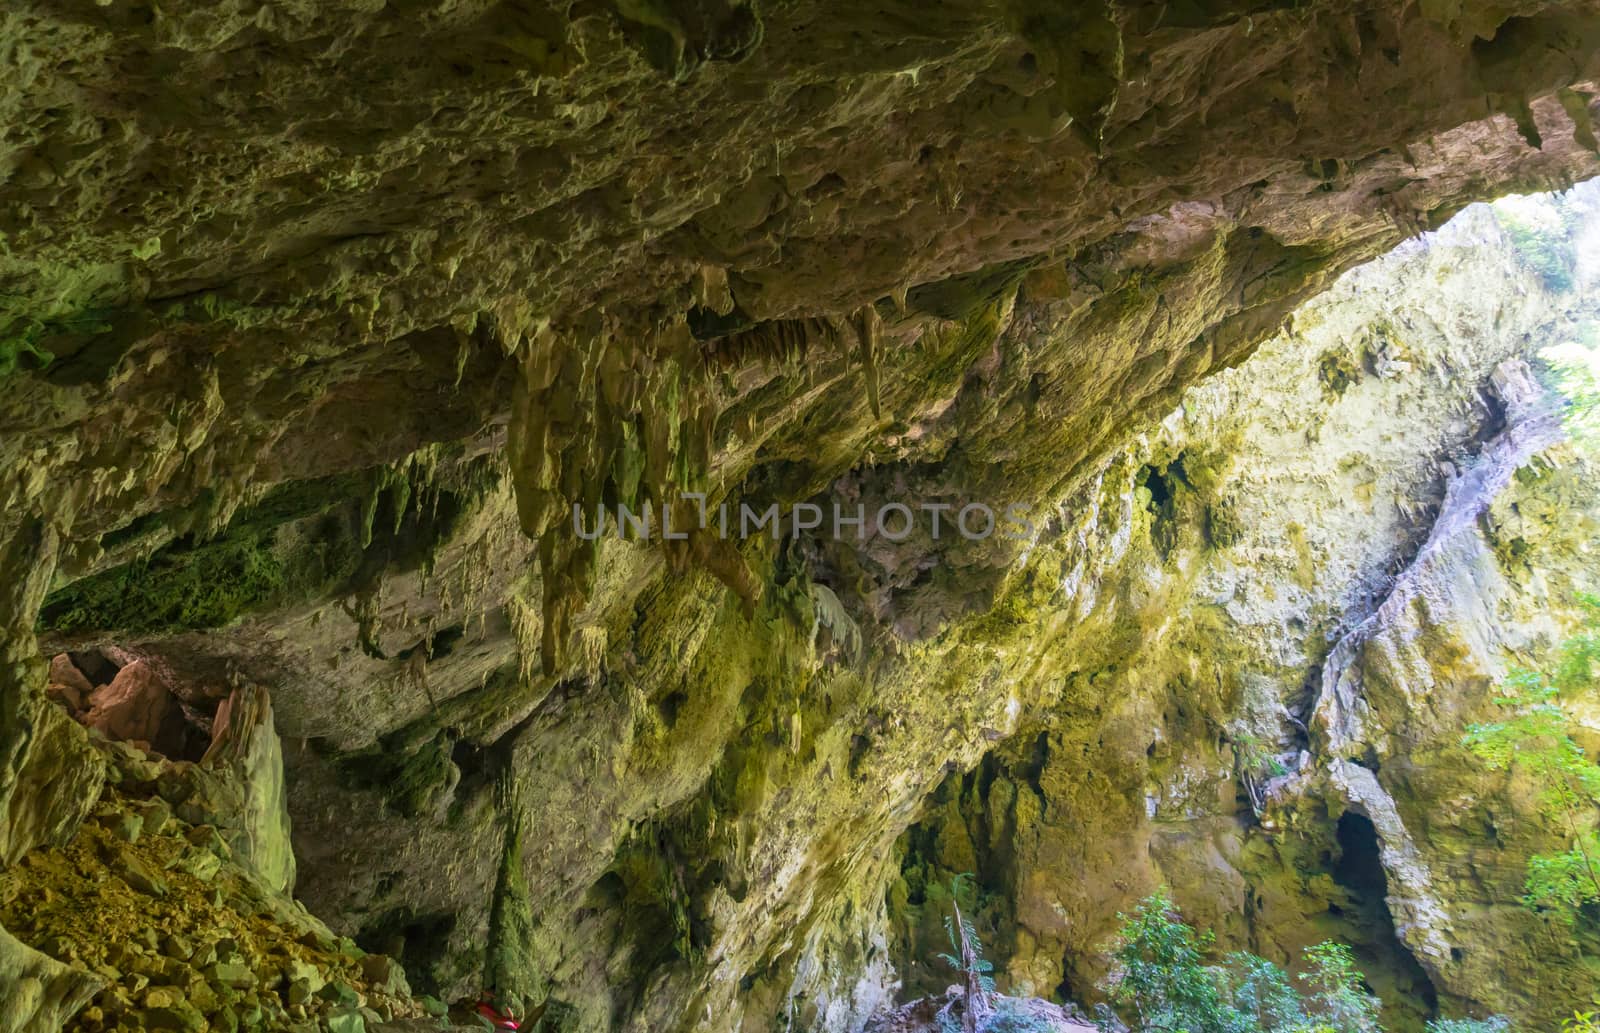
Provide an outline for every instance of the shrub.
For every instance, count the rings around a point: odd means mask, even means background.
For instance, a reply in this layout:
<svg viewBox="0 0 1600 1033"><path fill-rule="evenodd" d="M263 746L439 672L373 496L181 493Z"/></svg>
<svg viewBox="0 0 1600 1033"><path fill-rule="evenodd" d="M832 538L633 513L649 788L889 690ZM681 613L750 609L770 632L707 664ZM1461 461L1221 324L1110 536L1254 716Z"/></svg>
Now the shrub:
<svg viewBox="0 0 1600 1033"><path fill-rule="evenodd" d="M1206 956L1215 941L1212 932L1195 933L1163 891L1143 900L1131 917L1124 915L1121 940L1115 956L1123 971L1110 996L1116 1011L1135 1033L1381 1033L1379 1000L1366 989L1350 948L1329 941L1305 949L1306 972L1299 977L1306 989L1298 991L1280 967L1251 953L1230 953L1221 965L1207 965ZM1497 1033L1495 1027L1442 1030L1442 1033ZM1101 1028L1112 1027L1111 1014L1102 1013Z"/></svg>
<svg viewBox="0 0 1600 1033"><path fill-rule="evenodd" d="M1247 1033L1260 1027L1227 999L1228 980L1221 970L1205 965L1205 956L1215 941L1212 932L1197 935L1181 918L1177 908L1163 891L1142 900L1132 917L1123 916L1122 940L1114 956L1124 970L1110 996L1113 1004L1135 1030L1184 1030L1188 1033Z"/></svg>
<svg viewBox="0 0 1600 1033"><path fill-rule="evenodd" d="M1462 742L1493 771L1520 767L1535 776L1541 789L1544 811L1567 835L1570 846L1564 852L1531 856L1525 881L1525 905L1575 923L1583 906L1600 901L1600 837L1590 825L1595 801L1600 798L1600 768L1573 738L1576 720L1566 703L1570 696L1594 684L1600 665L1600 598L1584 595L1579 601L1586 611L1584 628L1561 645L1553 670L1548 673L1518 668L1510 674L1496 703L1508 713L1502 721L1470 725Z"/></svg>
<svg viewBox="0 0 1600 1033"><path fill-rule="evenodd" d="M1426 1033L1510 1033L1511 1029L1509 1021L1504 1016L1494 1016L1484 1019L1463 1018L1431 1020L1426 1027Z"/></svg>
<svg viewBox="0 0 1600 1033"><path fill-rule="evenodd" d="M1577 1011L1569 1018L1563 1021L1561 1029L1563 1033L1600 1033L1600 1013L1588 1011Z"/></svg>
<svg viewBox="0 0 1600 1033"><path fill-rule="evenodd" d="M1310 970L1299 976L1311 990L1306 1009L1320 1021L1314 1024L1319 1029L1324 1027L1346 1033L1378 1033L1381 1029L1379 1018L1381 1007L1379 1000L1364 988L1362 974L1356 969L1354 955L1348 946L1331 942L1325 942L1306 948L1304 954Z"/></svg>

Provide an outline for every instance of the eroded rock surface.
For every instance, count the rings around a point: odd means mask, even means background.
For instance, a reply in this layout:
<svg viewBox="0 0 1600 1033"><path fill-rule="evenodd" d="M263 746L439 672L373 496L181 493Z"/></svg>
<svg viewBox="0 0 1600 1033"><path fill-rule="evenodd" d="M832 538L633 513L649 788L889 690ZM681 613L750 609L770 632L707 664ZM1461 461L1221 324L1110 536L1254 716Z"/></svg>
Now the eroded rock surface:
<svg viewBox="0 0 1600 1033"><path fill-rule="evenodd" d="M274 693L302 900L341 932L401 958L418 989L466 997L491 980L552 1029L853 1029L894 1002L897 842L941 783L998 750L1024 769L1065 710L1109 715L1116 789L1062 768L1056 793L1126 835L1076 850L1051 812L1034 813L1044 870L1124 868L1150 848L1238 907L1247 881L1210 862L1244 844L1232 798L1236 683L1222 689L1202 658L1226 620L1294 630L1272 670L1296 671L1427 522L1407 510L1444 482L1412 468L1373 483L1381 520L1325 570L1312 531L1221 508L1192 521L1208 458L1125 451L1129 431L1207 373L1237 363L1340 272L1495 190L1561 184L1595 171L1591 102L1600 19L1589 4L1249 7L741 4L143 5L31 0L0 15L22 88L6 96L0 191L0 426L0 795L13 819L0 833L5 861L70 842L94 789L60 781L82 730L46 713L50 672L39 649L129 648L171 687L265 685ZM715 503L1025 502L1042 518L1023 540L806 534L591 548L562 530L571 502L668 504L699 488ZM1048 879L1016 898L1034 942L1011 951L1035 989L1092 993L1089 964L1067 954L1106 931L1114 894L1084 915ZM1484 430L1477 357L1427 375L1461 423L1424 419L1422 462ZM1168 658L1129 665L1195 591L1206 593L1180 689ZM1406 327L1341 372L1295 367L1286 383L1404 375ZM1197 526L1211 543L1265 527L1261 555L1199 580ZM1310 873L1281 895L1285 929L1332 898ZM1284 707L1267 685L1238 733L1276 743ZM1202 811L1210 792L1218 824L1146 839L1152 816ZM1304 616L1252 615L1258 581L1277 584ZM1309 477L1293 504L1313 512L1333 485ZM1305 425L1274 428L1295 449Z"/></svg>
<svg viewBox="0 0 1600 1033"><path fill-rule="evenodd" d="M1116 643L1103 654L1080 653L1056 711L941 788L905 842L905 869L892 890L901 970L914 987L935 989L949 974L927 960L941 942L951 874L982 872L980 928L1007 957L1005 986L1088 999L1102 982L1117 915L1161 884L1224 944L1292 965L1303 947L1326 938L1353 943L1395 1029L1415 1028L1437 1007L1451 1014L1509 1013L1540 1028L1587 1004L1593 981L1589 935L1551 928L1520 903L1526 856L1562 838L1460 745L1468 723L1496 719L1495 688L1513 662L1536 662L1576 619L1577 595L1598 583L1591 460L1562 443L1561 420L1521 356L1562 338L1564 306L1496 252L1494 219L1475 210L1427 245L1350 274L1244 366L1190 393L1159 429L1108 468L1097 506L1124 510L1085 534L1102 536L1097 565L1071 560L1043 613L1068 607ZM1488 824L1521 830L1489 847Z"/></svg>
<svg viewBox="0 0 1600 1033"><path fill-rule="evenodd" d="M142 1030L280 1030L381 1031L392 1021L446 1015L442 1003L415 1000L401 966L337 936L284 893L283 859L265 848L249 826L260 823L262 806L245 803L278 791L281 815L282 772L263 759L251 769L219 765L215 770L168 760L129 744L96 737L91 748L111 781L91 798L88 821L64 846L35 849L0 874L0 923L13 932L0 941L3 1028L21 1033L66 1029L79 1033ZM261 743L275 739L264 690L236 693L235 736L258 744L249 754L262 755ZM239 712L254 707L253 723Z"/></svg>

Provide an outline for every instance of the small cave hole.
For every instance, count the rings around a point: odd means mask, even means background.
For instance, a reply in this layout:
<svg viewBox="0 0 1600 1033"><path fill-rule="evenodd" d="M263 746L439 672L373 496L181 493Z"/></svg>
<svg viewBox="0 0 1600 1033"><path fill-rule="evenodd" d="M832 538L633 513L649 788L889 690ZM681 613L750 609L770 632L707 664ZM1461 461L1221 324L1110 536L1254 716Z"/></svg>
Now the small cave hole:
<svg viewBox="0 0 1600 1033"><path fill-rule="evenodd" d="M1079 985L1074 979L1074 957L1069 953L1063 960L1063 978L1054 991L1053 1000L1060 1003L1086 1000L1085 988Z"/></svg>
<svg viewBox="0 0 1600 1033"><path fill-rule="evenodd" d="M434 975L435 966L447 960L449 953L449 942L456 926L456 917L450 914L436 913L419 914L408 908L399 908L384 914L358 931L354 938L359 946L367 952L387 955L402 963L414 992L437 996L442 989Z"/></svg>
<svg viewBox="0 0 1600 1033"><path fill-rule="evenodd" d="M627 885L616 871L607 871L588 889L583 898L581 908L586 911L599 912L614 910L623 907L627 898Z"/></svg>
<svg viewBox="0 0 1600 1033"><path fill-rule="evenodd" d="M1336 829L1336 840L1340 848L1340 854L1333 871L1335 881L1351 890L1364 900L1383 899L1387 892L1387 878L1382 866L1378 836L1374 825L1367 817L1347 811L1339 818Z"/></svg>
<svg viewBox="0 0 1600 1033"><path fill-rule="evenodd" d="M682 707L688 702L688 694L680 689L672 692L662 699L657 705L658 712L665 727L669 730L675 727Z"/></svg>
<svg viewBox="0 0 1600 1033"><path fill-rule="evenodd" d="M873 743L870 737L858 734L852 736L851 740L848 766L851 778L859 777L859 771L862 764L871 750Z"/></svg>
<svg viewBox="0 0 1600 1033"><path fill-rule="evenodd" d="M433 634L430 644L429 660L436 660L450 655L465 636L465 622L455 624L439 630Z"/></svg>
<svg viewBox="0 0 1600 1033"><path fill-rule="evenodd" d="M1149 491L1151 498L1150 504L1152 509L1158 511L1164 508L1171 500L1173 496L1173 484L1167 475L1150 467L1146 467L1141 473L1141 483Z"/></svg>

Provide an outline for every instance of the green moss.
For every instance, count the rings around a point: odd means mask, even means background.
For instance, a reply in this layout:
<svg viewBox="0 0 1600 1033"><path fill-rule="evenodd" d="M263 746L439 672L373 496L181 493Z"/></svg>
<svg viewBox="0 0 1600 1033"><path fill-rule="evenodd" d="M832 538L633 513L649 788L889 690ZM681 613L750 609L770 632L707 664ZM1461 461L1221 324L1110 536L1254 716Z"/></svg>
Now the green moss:
<svg viewBox="0 0 1600 1033"><path fill-rule="evenodd" d="M514 817L511 826L507 828L502 860L492 905L485 971L489 988L505 996L515 998L524 1008L542 1002L548 991L536 959L530 950L534 934L533 909L524 873L521 832Z"/></svg>
<svg viewBox="0 0 1600 1033"><path fill-rule="evenodd" d="M0 255L0 282L24 283L30 285L15 293L0 292L0 378L28 368L42 369L55 359L50 340L91 337L107 330L104 320L105 310L99 306L119 292L123 275L120 262L77 267L55 262L21 262Z"/></svg>
<svg viewBox="0 0 1600 1033"><path fill-rule="evenodd" d="M1319 360L1318 369L1319 379L1326 392L1336 397L1343 395L1347 389L1361 379L1363 370L1357 358L1342 349L1333 349L1324 354Z"/></svg>
<svg viewBox="0 0 1600 1033"><path fill-rule="evenodd" d="M53 355L39 346L38 340L41 335L36 332L36 325L17 329L0 338L0 377L11 374L26 366L41 368L53 360Z"/></svg>
<svg viewBox="0 0 1600 1033"><path fill-rule="evenodd" d="M646 971L669 958L694 961L701 954L693 940L690 920L691 902L684 878L683 866L672 862L646 839L635 838L620 850L611 871L624 887L628 934L640 950L654 955L655 964L639 966L639 971Z"/></svg>
<svg viewBox="0 0 1600 1033"><path fill-rule="evenodd" d="M240 514L220 537L201 543L188 536L149 556L67 585L48 596L38 624L41 632L123 631L155 633L223 627L244 614L303 597L351 575L359 559L347 522L334 517L315 530L311 541L290 541L281 527L297 518L311 517L344 502L335 480L290 484L270 494L261 504Z"/></svg>
<svg viewBox="0 0 1600 1033"><path fill-rule="evenodd" d="M131 564L72 586L51 597L41 615L41 629L68 632L92 629L115 629L144 632L225 626L246 610L276 599L286 588L282 563L270 550L270 535L253 535L245 539L220 542L188 553L165 555L145 563Z"/></svg>
<svg viewBox="0 0 1600 1033"><path fill-rule="evenodd" d="M337 768L346 786L378 793L400 815L407 818L417 818L435 811L459 780L459 771L452 759L453 739L441 732L410 750L394 740L407 734L403 731L387 738L371 748L343 756L338 761Z"/></svg>

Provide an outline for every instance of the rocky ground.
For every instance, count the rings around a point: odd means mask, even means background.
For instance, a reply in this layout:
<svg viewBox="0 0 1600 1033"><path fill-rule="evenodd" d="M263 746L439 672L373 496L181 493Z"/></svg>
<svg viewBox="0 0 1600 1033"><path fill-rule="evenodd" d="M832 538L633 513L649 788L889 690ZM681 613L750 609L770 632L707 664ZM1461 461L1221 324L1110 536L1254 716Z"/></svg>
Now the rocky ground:
<svg viewBox="0 0 1600 1033"><path fill-rule="evenodd" d="M165 711L167 690L137 660L104 669L112 680L95 691L80 690L87 679L64 653L52 664L53 694L95 730L88 742L105 761L106 785L78 834L64 847L35 849L0 874L0 923L17 939L67 967L93 996L65 1024L74 1033L150 1030L204 1033L268 1030L339 1033L420 1028L450 1028L443 1003L414 997L401 966L389 957L364 951L307 912L259 864L273 855L260 841L276 822L256 823L248 812L248 772L233 768L217 749L202 761L171 760L150 748ZM138 743L105 737L106 727L145 739ZM239 729L224 707L217 727Z"/></svg>
<svg viewBox="0 0 1600 1033"><path fill-rule="evenodd" d="M1019 998L995 994L989 996L981 1016L974 1023L977 1033L1093 1033L1100 1028L1073 1011L1037 998ZM959 987L951 987L946 994L919 999L872 1020L865 1026L864 1033L941 1033L962 1027L965 999Z"/></svg>
<svg viewBox="0 0 1600 1033"><path fill-rule="evenodd" d="M365 1025L426 1014L412 998L402 970L388 958L366 954L275 894L237 864L215 827L182 822L158 794L146 800L123 795L155 788L136 781L140 758L117 764L122 781L108 793L70 847L33 853L0 877L0 919L23 942L105 979L106 985L67 1028L90 1033L112 1030L166 1029L197 1033L209 1030L318 1029L352 1033Z"/></svg>

